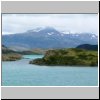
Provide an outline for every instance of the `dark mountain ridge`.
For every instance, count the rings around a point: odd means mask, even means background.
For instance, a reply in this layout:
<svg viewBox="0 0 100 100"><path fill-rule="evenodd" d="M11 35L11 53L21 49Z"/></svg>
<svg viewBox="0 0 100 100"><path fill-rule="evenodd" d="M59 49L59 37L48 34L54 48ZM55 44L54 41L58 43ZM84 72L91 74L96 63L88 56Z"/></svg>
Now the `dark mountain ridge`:
<svg viewBox="0 0 100 100"><path fill-rule="evenodd" d="M98 49L98 45L94 45L86 44L82 44L84 45L80 45L75 48L78 48L88 50L93 50L97 51Z"/></svg>

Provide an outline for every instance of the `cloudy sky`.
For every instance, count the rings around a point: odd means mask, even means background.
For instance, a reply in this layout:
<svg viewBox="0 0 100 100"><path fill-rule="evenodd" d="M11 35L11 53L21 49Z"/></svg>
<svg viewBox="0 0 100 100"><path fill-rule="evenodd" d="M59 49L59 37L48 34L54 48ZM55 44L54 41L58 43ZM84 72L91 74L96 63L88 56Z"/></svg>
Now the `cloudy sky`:
<svg viewBox="0 0 100 100"><path fill-rule="evenodd" d="M36 27L47 26L53 27L61 31L71 31L72 33L77 32L79 33L84 32L88 32L98 34L97 31L98 33L98 15L96 14L2 14L2 34L11 34L20 33L24 32L28 30L35 29Z"/></svg>

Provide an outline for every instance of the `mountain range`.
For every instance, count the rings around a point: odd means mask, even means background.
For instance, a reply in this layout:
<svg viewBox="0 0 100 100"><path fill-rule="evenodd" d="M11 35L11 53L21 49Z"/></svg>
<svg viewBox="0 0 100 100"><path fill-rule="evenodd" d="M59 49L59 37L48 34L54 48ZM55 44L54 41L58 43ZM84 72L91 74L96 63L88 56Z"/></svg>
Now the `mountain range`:
<svg viewBox="0 0 100 100"><path fill-rule="evenodd" d="M45 49L52 48L71 48L79 46L77 45L85 44L89 44L93 45L98 44L98 36L92 33L79 33L63 32L58 30L52 27L38 27L38 28L30 30L25 31L27 32L12 34L6 35L2 35L2 44L3 44L8 47L13 47L14 49L14 47L19 49L20 48L24 48L22 49L28 48L32 49L37 48L41 48Z"/></svg>

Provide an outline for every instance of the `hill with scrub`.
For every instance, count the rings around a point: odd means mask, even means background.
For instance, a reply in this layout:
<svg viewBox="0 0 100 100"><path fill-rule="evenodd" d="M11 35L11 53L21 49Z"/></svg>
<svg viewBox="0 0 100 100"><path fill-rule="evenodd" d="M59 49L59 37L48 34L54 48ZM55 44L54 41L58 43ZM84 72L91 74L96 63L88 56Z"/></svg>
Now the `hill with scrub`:
<svg viewBox="0 0 100 100"><path fill-rule="evenodd" d="M44 56L43 58L40 58L30 61L30 64L44 65L53 66L64 66L68 65L73 66L97 66L98 62L98 55L97 51L86 50L82 49L75 48L72 48L68 49L62 49L48 50Z"/></svg>

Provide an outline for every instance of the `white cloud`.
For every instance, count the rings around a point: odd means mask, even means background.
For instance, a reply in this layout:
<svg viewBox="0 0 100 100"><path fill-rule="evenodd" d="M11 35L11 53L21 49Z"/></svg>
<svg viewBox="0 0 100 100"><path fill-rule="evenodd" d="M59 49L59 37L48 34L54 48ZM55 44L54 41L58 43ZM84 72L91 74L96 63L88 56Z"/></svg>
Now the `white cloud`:
<svg viewBox="0 0 100 100"><path fill-rule="evenodd" d="M45 26L50 26L55 27L55 28L60 30L65 31L69 30L73 32L89 32L97 34L98 28L98 15L96 14L3 14L2 17L2 34L9 34L25 32L25 31L33 29L36 27Z"/></svg>

